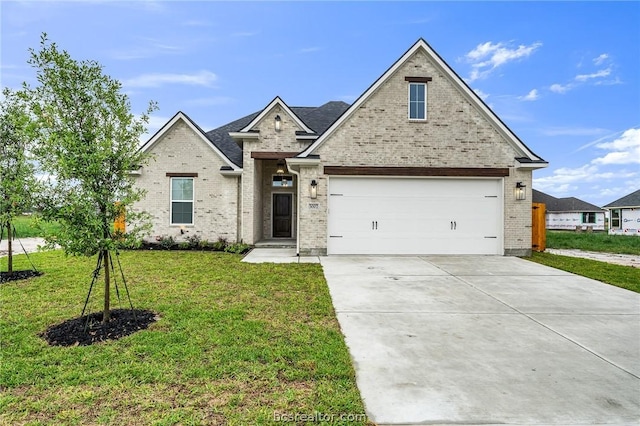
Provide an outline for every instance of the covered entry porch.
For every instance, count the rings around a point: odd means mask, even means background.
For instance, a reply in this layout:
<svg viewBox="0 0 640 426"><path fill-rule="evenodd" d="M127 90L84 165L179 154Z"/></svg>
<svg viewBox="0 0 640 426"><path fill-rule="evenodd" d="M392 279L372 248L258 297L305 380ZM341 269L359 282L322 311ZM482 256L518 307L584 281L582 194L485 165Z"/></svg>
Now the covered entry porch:
<svg viewBox="0 0 640 426"><path fill-rule="evenodd" d="M296 243L297 203L297 177L287 169L285 159L296 153L267 152L252 152L253 166L253 180L252 185L246 185L250 183L245 181L245 189L253 193L252 209L244 208L243 217L247 220L251 220L253 231L250 239L244 238L246 243L272 247L295 247Z"/></svg>

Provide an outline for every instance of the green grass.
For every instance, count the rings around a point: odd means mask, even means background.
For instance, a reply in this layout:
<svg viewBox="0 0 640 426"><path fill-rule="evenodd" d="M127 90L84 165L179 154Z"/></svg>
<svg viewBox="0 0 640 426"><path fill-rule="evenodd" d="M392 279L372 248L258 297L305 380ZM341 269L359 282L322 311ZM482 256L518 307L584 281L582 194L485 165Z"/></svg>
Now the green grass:
<svg viewBox="0 0 640 426"><path fill-rule="evenodd" d="M556 255L545 253L538 253L534 252L532 256L529 260L552 267L590 278L639 293L640 293L640 269L629 266L623 266L587 259Z"/></svg>
<svg viewBox="0 0 640 426"><path fill-rule="evenodd" d="M547 231L547 248L564 249L576 249L588 251L604 252L622 254L640 255L640 238L636 236L613 235L609 235L605 233L579 233L567 231Z"/></svg>
<svg viewBox="0 0 640 426"><path fill-rule="evenodd" d="M155 311L161 318L149 328L118 340L88 346L68 347L50 347L38 335L49 326L80 315L95 259L66 257L59 251L32 254L31 258L44 275L33 279L3 284L0 293L0 424L59 425L128 425L273 424L274 414L319 413L335 415L364 413L349 355L339 328L320 266L311 264L248 264L240 262L241 256L225 253L178 251L124 251L121 258L135 307ZM101 310L100 288L89 302L93 312ZM16 256L16 269L29 268L24 256ZM113 302L114 308L127 306Z"/></svg>
<svg viewBox="0 0 640 426"><path fill-rule="evenodd" d="M43 221L38 219L38 217L34 215L24 215L16 218L13 223L16 231L17 238L40 237L44 236L46 233L50 233L60 226L56 223ZM3 229L2 238L3 239L7 238L7 234L6 229Z"/></svg>

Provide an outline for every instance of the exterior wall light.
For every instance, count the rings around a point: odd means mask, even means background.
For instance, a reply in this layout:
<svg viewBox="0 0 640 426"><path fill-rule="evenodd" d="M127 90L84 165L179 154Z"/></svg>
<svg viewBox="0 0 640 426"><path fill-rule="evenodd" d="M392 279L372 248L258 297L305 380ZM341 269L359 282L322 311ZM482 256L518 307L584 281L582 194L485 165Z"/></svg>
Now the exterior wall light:
<svg viewBox="0 0 640 426"><path fill-rule="evenodd" d="M316 180L315 179L311 181L310 186L310 198L315 199L317 198L317 188L318 184Z"/></svg>
<svg viewBox="0 0 640 426"><path fill-rule="evenodd" d="M285 169L286 165L284 161L280 160L279 160L277 164L276 174L281 175L282 175L285 173Z"/></svg>
<svg viewBox="0 0 640 426"><path fill-rule="evenodd" d="M281 130L281 117L278 115L276 115L275 118L275 131L278 132Z"/></svg>
<svg viewBox="0 0 640 426"><path fill-rule="evenodd" d="M522 182L518 182L516 183L515 192L515 196L516 200L525 200L526 198L526 184L525 186Z"/></svg>

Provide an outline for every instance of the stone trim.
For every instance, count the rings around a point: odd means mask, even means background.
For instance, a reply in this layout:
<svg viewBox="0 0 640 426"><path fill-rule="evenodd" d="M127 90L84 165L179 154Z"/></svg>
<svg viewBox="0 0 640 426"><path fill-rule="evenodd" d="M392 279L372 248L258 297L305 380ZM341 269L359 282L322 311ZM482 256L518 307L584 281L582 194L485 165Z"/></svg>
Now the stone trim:
<svg viewBox="0 0 640 426"><path fill-rule="evenodd" d="M166 175L168 177L198 177L198 173L175 173L167 172Z"/></svg>
<svg viewBox="0 0 640 426"><path fill-rule="evenodd" d="M452 168L430 167L381 167L359 166L324 166L324 174L329 175L346 175L369 176L420 176L443 177L502 177L509 176L509 168Z"/></svg>

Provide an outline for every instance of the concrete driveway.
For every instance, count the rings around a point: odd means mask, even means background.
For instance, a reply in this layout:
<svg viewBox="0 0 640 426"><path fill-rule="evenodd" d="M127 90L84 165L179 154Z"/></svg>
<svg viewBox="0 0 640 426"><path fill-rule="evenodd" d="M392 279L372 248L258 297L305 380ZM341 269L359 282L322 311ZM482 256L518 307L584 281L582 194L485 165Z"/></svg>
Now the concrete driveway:
<svg viewBox="0 0 640 426"><path fill-rule="evenodd" d="M339 321L356 368L357 382L370 419L379 424L535 424L640 424L640 295L632 292L513 257L471 256L428 256L424 257L322 257L321 261Z"/></svg>

